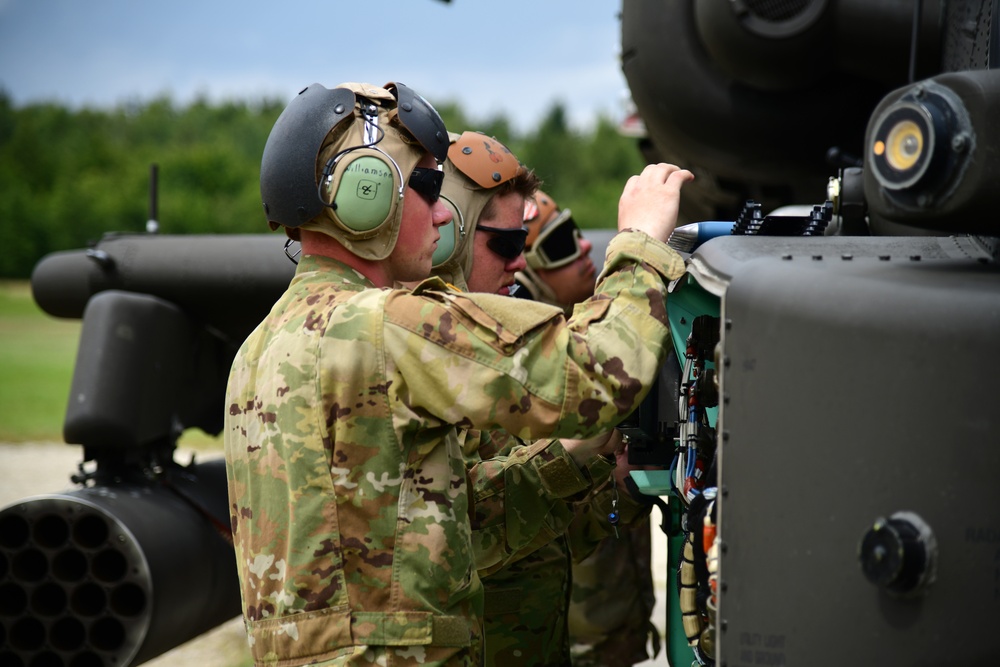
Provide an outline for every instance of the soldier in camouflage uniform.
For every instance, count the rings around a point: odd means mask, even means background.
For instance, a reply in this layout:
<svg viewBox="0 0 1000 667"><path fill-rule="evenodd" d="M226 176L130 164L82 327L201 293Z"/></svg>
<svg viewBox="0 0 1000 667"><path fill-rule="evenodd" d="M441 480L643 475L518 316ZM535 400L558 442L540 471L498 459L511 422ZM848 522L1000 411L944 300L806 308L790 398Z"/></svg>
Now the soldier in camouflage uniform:
<svg viewBox="0 0 1000 667"><path fill-rule="evenodd" d="M592 245L581 237L568 211L560 212L547 194L539 192L525 202L523 218L515 208L503 215L494 204L498 188L494 179L476 179L477 171L488 172L491 166L486 157L496 151L475 150L496 140L469 132L454 136L445 169L448 175L441 195L452 208L453 221L442 234L455 236L436 257L435 273L473 291L506 294L515 278L523 291L528 281L529 293L567 312L593 293L596 270L588 255ZM571 575L570 536L576 552L593 551L602 537L610 532L606 517L610 509L610 463L598 456L588 462L587 471L601 485L601 492L585 500L592 505L575 510L579 516L573 524L574 504L554 505L544 532L504 563L479 563L485 591L485 656L487 667L510 665L569 665L570 657L569 611L571 590L577 591ZM526 445L504 434L494 433L480 441L468 440L464 448L468 461L513 455ZM491 236L499 227L525 234L528 245L537 239L544 247L528 247L527 263L521 254L504 256L489 250L490 236L476 234L484 225ZM630 520L647 521L647 508L623 496L617 510ZM614 581L610 588L616 592L624 582L634 581L636 575L629 572L629 578ZM631 543L622 543L618 555L631 553ZM540 234L546 221L559 227ZM523 514L529 514L529 508L510 502ZM616 622L611 627L635 636ZM645 656L645 634L640 649ZM627 539L623 523L621 533ZM623 590L624 598L633 599Z"/></svg>
<svg viewBox="0 0 1000 667"><path fill-rule="evenodd" d="M475 508L473 546L485 593L484 624L484 664L488 667L511 664L525 665L560 664L567 654L565 606L553 601L569 592L559 588L565 576L541 580L542 589L552 594L539 609L522 610L529 615L528 624L520 621L521 588L508 585L511 578L517 586L525 580L521 570L522 549L545 551L551 539L562 540L561 534L573 515L573 500L580 500L583 491L540 509L537 502L546 494L532 492L516 475L517 483L508 482L501 493L493 494L490 477L472 477ZM462 290L509 295L514 284L514 275L526 267L523 252L527 235L522 223L522 209L538 187L535 179L527 189L514 172L496 171L498 156L514 156L497 139L472 131L451 135L452 143L445 166L446 179L440 195L453 214L453 220L442 228L442 240L435 254L434 273ZM483 461L508 461L513 463L502 471L509 480L521 459L530 460L529 452L559 454L560 442L547 440L531 446L503 432L490 433L464 429L458 434L470 469L481 469ZM509 522L518 532L494 537L481 528L489 511L509 512L524 519ZM526 524L539 515L546 518L544 525L530 536ZM581 459L575 467L588 474Z"/></svg>
<svg viewBox="0 0 1000 667"><path fill-rule="evenodd" d="M647 640L652 639L654 655L659 651L659 634L650 619L655 602L651 566L651 540L648 504L638 503L623 492L619 497L619 514L631 519L620 522L616 533L600 539L602 531L593 529L609 511L607 494L595 496L590 521L579 520L571 526L569 543L573 545L570 600L568 610L568 630L572 647L572 664L576 667L626 667L648 659ZM524 223L528 231L525 268L518 272L516 296L556 305L570 315L574 305L592 295L596 271L589 253L593 245L583 237L568 208L561 209L548 194L540 191L525 207ZM539 595L544 586L545 576L535 576L525 590ZM620 477L624 471L624 465L615 470Z"/></svg>
<svg viewBox="0 0 1000 667"><path fill-rule="evenodd" d="M592 300L569 321L548 306L531 307L497 295L458 293L434 278L412 290L390 289L395 282L418 280L429 275L439 228L450 216L438 198L448 134L434 109L405 85L347 84L331 89L315 84L303 90L282 113L271 132L262 158L261 191L269 223L301 241L303 255L288 289L237 352L227 390L225 442L234 538L244 614L255 665L480 665L482 589L474 563L466 466L456 428L503 430L522 438L559 437L589 438L607 432L634 409L652 383L669 344L665 307L667 282L683 273L683 260L664 244L676 222L680 190L692 174L671 165L653 165L628 181L619 204L620 233L609 245L607 264Z"/></svg>
<svg viewBox="0 0 1000 667"><path fill-rule="evenodd" d="M531 291L549 296L544 300L568 312L573 305L560 303L560 298L580 302L592 294L596 272L588 254L592 245L580 236L568 213L560 213L547 195L539 192L525 202L528 243L539 236L541 224L533 224L541 207L546 222L551 218L570 225L554 234L549 229L540 237L546 247L527 254L539 272L531 271L520 253L501 254L489 249L497 234L526 234L516 206L504 211L495 200L506 201L500 182L488 177L494 166L489 158L506 149L494 139L473 132L452 136L442 197L453 211L453 220L442 232L448 243L439 244L434 272L472 291L508 294L515 277L551 278L551 289L548 282ZM574 516L574 503L550 504L545 530L503 563L488 558L478 560L485 590L486 665L568 665L570 649L567 612L570 604L570 544L566 530ZM602 511L586 511L573 533L576 549L590 551L608 530L607 513L610 509L609 461L594 457L585 468L590 478L603 485L603 491L587 500ZM470 462L498 456L516 458L526 445L505 434L493 433L479 440L467 438L463 449ZM644 508L623 497L619 513L630 518L638 512L644 520ZM531 516L534 509L512 501L511 506L524 516ZM477 512L483 506L477 489ZM474 544L478 543L479 531L474 531ZM511 252L521 248L512 244Z"/></svg>
<svg viewBox="0 0 1000 667"><path fill-rule="evenodd" d="M538 191L533 199L526 203L524 214L524 224L527 230L525 267L516 273L515 278L518 288L515 292L516 297L548 303L563 309L568 316L576 303L582 302L593 294L597 272L590 253L593 246L590 241L583 237L573 218L570 208L560 209L552 198L544 192Z"/></svg>
<svg viewBox="0 0 1000 667"><path fill-rule="evenodd" d="M592 450L573 439L549 439L511 450L505 443L524 444L506 433L486 434L476 429L460 429L458 437L468 462L473 495L474 556L479 570L495 569L546 534L545 540L562 531L573 516L573 504L592 490L595 479L586 465ZM521 221L525 201L537 190L538 178L522 166L508 148L494 138L475 132L452 133L441 196L454 218L440 229L442 238L434 254L434 273L459 290L507 295L516 271L524 268L523 248L526 236ZM610 470L605 469L598 481L605 481Z"/></svg>
<svg viewBox="0 0 1000 667"><path fill-rule="evenodd" d="M551 540L566 542L562 534L573 516L573 501L582 500L585 489L540 507L538 502L550 494L529 487L518 473L519 462L544 453L558 458L563 450L560 441L544 440L529 446L506 433L463 430L459 435L469 468L483 468L482 461L510 461L503 471L508 480L503 494L492 494L491 478L472 476L476 512L473 535L475 554L485 591L485 666L563 664L569 657L565 615L568 584L565 549L554 549L562 559L554 568L543 567L551 555ZM441 229L443 239L435 255L434 273L462 290L509 295L516 273L526 268L523 252L527 232L522 223L525 202L535 195L537 179L526 188L514 171L497 170L498 156L514 156L494 138L475 132L453 134L441 196L453 213L453 221ZM521 518L508 523L517 530L495 539L481 527L493 510ZM527 599L520 587L536 583L544 597ZM594 482L585 459L578 459L573 466ZM605 464L596 481L606 481L610 468ZM540 516L546 519L538 531L531 522ZM522 599L541 605L521 605ZM532 581L535 574L547 575Z"/></svg>

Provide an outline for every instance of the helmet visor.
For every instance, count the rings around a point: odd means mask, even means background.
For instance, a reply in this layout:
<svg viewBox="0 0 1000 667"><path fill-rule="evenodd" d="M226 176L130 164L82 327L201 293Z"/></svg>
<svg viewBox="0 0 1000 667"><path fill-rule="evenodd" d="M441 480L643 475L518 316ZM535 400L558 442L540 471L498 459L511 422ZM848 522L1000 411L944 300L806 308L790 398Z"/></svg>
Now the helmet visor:
<svg viewBox="0 0 1000 667"><path fill-rule="evenodd" d="M444 123L436 109L421 96L411 89L403 84L390 82L384 87L395 93L397 100L398 118L405 129L427 150L432 154L438 163L442 164L448 155L449 143L449 137Z"/></svg>

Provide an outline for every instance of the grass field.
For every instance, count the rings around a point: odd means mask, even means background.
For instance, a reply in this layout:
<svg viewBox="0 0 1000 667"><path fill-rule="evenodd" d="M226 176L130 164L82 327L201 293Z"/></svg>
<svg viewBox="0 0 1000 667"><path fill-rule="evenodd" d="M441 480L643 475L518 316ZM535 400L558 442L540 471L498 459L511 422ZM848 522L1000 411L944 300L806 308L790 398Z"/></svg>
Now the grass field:
<svg viewBox="0 0 1000 667"><path fill-rule="evenodd" d="M44 313L33 300L29 281L8 281L0 281L0 407L0 442L62 441L62 427L69 394L82 321L56 318ZM221 442L196 429L191 429L183 435L180 444L201 449L221 448Z"/></svg>
<svg viewBox="0 0 1000 667"><path fill-rule="evenodd" d="M11 442L35 440L62 440L62 428L81 327L81 321L58 319L44 313L33 301L29 281L0 281L0 392L0 403L3 407L0 423L0 441Z"/></svg>

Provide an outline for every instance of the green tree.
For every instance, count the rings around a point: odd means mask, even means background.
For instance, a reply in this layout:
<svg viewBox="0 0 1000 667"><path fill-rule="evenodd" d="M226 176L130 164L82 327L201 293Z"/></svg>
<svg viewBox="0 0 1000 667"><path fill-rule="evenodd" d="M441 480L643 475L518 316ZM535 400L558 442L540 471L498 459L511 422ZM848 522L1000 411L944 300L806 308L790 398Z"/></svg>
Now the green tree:
<svg viewBox="0 0 1000 667"><path fill-rule="evenodd" d="M144 232L149 215L151 165L158 165L158 220L161 233L265 233L266 227L259 196L259 166L264 144L286 101L272 99L211 103L202 98L182 107L165 97L122 104L112 109L71 109L48 103L15 108L7 94L0 90L0 245L0 277L27 277L40 257L55 251L82 248L110 232ZM602 117L593 129L582 133L570 127L564 105L555 103L535 129L518 134L503 113L484 119L469 118L456 101L437 104L447 126L455 131L478 130L499 138L544 180L543 188L563 206L573 208L575 218L584 227L614 227L618 198L626 178L642 169L642 160L632 140L619 135L611 120Z"/></svg>

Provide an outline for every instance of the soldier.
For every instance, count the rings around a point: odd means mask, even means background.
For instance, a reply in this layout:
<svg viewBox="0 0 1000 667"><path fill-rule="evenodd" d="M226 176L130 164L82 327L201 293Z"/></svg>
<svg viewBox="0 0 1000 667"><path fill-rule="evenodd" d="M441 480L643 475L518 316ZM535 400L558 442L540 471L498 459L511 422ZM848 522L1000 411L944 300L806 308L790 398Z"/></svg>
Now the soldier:
<svg viewBox="0 0 1000 667"><path fill-rule="evenodd" d="M651 565L650 505L638 502L623 492L618 498L620 515L627 519L620 522L615 533L594 543L602 531L594 531L594 517L607 517L607 493L593 497L594 508L587 508L590 520L582 519L571 525L568 546L572 546L571 594L568 609L568 628L574 667L626 667L648 659L647 640L652 639L654 656L659 650L659 633L650 620L655 602ZM593 246L575 225L570 208L560 209L549 194L539 191L525 206L524 223L528 231L525 253L526 267L516 275L518 297L538 300L557 306L569 314L575 305L592 295L597 271L589 254ZM552 572L545 576L539 570L523 591L538 598L545 582L553 579ZM621 479L627 472L627 457L622 457L615 474ZM546 549L552 551L560 542L555 542Z"/></svg>
<svg viewBox="0 0 1000 667"><path fill-rule="evenodd" d="M462 135L454 135L441 196L452 207L453 221L443 234L451 234L448 252L437 255L434 272L472 291L506 294L516 276L521 289L567 312L593 293L596 271L589 254L592 245L582 238L568 210L560 212L551 198L539 191L524 200L523 216L513 209L503 212L495 203L499 182L476 177L491 170L490 156L505 148L494 139L468 131ZM629 555L628 565L636 566L626 522L619 529L626 540L613 547L596 543L611 532L606 520L610 503L609 462L598 457L579 462L602 491L586 499L592 506L576 508L573 502L549 502L544 510L536 505L545 494L507 494L512 507L522 516L532 519L545 512L544 530L524 529L518 535L532 540L506 546L518 552L499 558L484 557L492 543L478 530L473 533L484 589L485 664L489 667L517 664L527 666L570 664L569 618L571 590L578 598L581 592L593 593L591 600L603 592L577 588L571 573L571 543L581 556L598 548L592 559L618 558L610 565L620 566L621 554ZM557 442L544 441L529 446L503 433L478 434L469 433L463 448L468 461L508 459L512 468L532 451L557 451ZM489 251L487 236L476 233L484 228L516 230L526 234L527 263L521 255L506 257ZM626 632L631 641L642 634L640 650L645 658L645 641L650 605L639 633L631 632L620 615L609 617L587 607L588 640L595 641L599 632L594 623ZM629 520L644 524L648 543L648 508L622 495L618 511ZM481 489L476 487L476 515L487 511ZM629 572L620 582L634 582L641 574ZM638 603L653 596L651 583ZM637 601L630 591L620 591L631 602ZM616 579L608 592L618 591L621 583ZM529 245L539 239L545 248ZM565 501L585 500L572 495ZM528 491L528 482L521 480L521 487Z"/></svg>
<svg viewBox="0 0 1000 667"><path fill-rule="evenodd" d="M506 433L464 429L458 433L470 471L475 507L473 539L476 561L484 586L485 666L565 664L569 658L566 609L569 595L566 540L563 534L574 515L573 501L581 501L594 484L606 481L611 468L607 463L594 474L585 458L576 458L563 470L574 471L573 484L553 484L551 477L538 474L549 466L544 463L566 457L571 444L549 439L528 445ZM511 152L494 138L475 132L452 134L441 197L451 209L453 220L441 229L443 239L435 256L434 274L467 291L509 295L517 273L526 268L523 252L528 232L523 225L523 209L535 194L538 182L521 166ZM496 516L516 515L509 528ZM551 567L553 549L562 558ZM514 239L509 244L497 245L502 238ZM560 543L558 549L549 543L554 539Z"/></svg>
<svg viewBox="0 0 1000 667"><path fill-rule="evenodd" d="M524 167L507 147L494 138L478 132L468 131L461 134L450 133L450 147L444 168L447 175L440 195L452 215L452 220L441 228L441 240L434 255L433 273L465 291L510 295L514 283L514 275L526 267L523 253L528 233L522 223L524 202L534 196L539 184L536 175Z"/></svg>
<svg viewBox="0 0 1000 667"><path fill-rule="evenodd" d="M534 198L526 203L524 214L524 223L528 231L525 256L527 266L518 272L515 277L518 288L515 292L515 296L551 304L563 309L569 315L574 305L590 297L593 293L597 272L590 254L593 244L582 236L574 220L570 209L560 209L549 195L539 190Z"/></svg>
<svg viewBox="0 0 1000 667"><path fill-rule="evenodd" d="M578 441L547 439L524 449L522 442L503 432L486 434L476 429L460 429L459 436L473 485L475 558L479 571L494 571L517 552L534 543L541 532L546 540L563 531L573 516L573 502L581 500L593 487L594 480L585 464L592 458L590 449L581 449ZM442 239L435 253L434 273L462 291L509 294L516 273L526 267L523 252L527 233L522 224L524 204L535 193L539 181L534 173L524 168L506 146L494 138L472 131L461 134L450 133L451 140L441 197L452 213L452 220L441 228ZM605 481L611 469L606 466L599 481ZM517 498L508 506L506 498ZM607 447L610 452L617 439ZM520 445L511 451L508 445Z"/></svg>
<svg viewBox="0 0 1000 667"><path fill-rule="evenodd" d="M254 663L353 665L475 665L480 663L482 588L474 566L466 470L455 427L503 430L524 438L572 436L599 452L610 429L633 410L653 381L669 343L665 310L666 284L683 272L683 260L664 244L676 223L680 189L693 175L672 165L651 166L627 182L619 204L619 234L609 245L607 267L591 300L568 322L556 310L486 294L462 294L433 278L413 290L391 289L393 283L428 277L441 226L450 218L439 198L448 134L434 108L405 85L308 86L284 110L267 140L261 166L261 192L269 224L301 240L302 257L287 291L237 352L227 390L225 441L234 537L244 611Z"/></svg>

